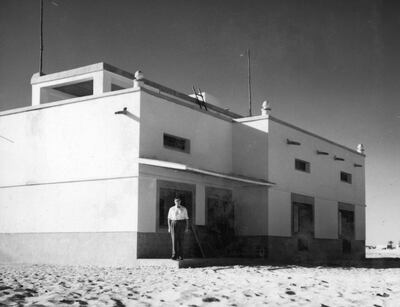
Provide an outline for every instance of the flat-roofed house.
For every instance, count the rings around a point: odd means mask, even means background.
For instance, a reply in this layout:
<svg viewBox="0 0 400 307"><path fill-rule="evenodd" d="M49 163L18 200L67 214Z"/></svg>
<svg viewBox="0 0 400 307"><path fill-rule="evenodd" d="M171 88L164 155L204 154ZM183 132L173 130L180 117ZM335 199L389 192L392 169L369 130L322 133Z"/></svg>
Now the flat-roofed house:
<svg viewBox="0 0 400 307"><path fill-rule="evenodd" d="M217 256L216 249L225 255L264 257L272 260L356 258L364 257L365 237L365 156L362 147L353 150L273 117L266 104L258 116L244 117L212 104L181 93L146 79L140 71L134 75L104 63L42 76L35 74L32 78L32 106L0 112L0 262L25 262L122 265L132 264L139 258L170 257L170 241L166 226L167 213L175 195L179 194L188 210L195 231L186 237L187 256Z"/></svg>

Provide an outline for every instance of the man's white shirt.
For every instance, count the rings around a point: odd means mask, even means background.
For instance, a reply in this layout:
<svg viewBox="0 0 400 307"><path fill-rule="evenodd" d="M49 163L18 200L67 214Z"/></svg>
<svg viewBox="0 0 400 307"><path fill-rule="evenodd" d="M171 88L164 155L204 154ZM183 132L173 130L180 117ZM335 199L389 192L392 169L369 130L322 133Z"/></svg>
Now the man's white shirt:
<svg viewBox="0 0 400 307"><path fill-rule="evenodd" d="M169 210L168 215L168 219L173 220L184 220L189 219L188 216L187 209L183 206L178 207L176 206L172 206Z"/></svg>

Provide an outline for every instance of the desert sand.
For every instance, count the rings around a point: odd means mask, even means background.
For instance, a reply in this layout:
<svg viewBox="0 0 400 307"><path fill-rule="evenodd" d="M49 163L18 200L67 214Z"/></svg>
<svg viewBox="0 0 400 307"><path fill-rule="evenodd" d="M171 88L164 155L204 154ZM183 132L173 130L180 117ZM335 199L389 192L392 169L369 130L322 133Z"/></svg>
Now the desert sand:
<svg viewBox="0 0 400 307"><path fill-rule="evenodd" d="M174 267L147 266L132 268L121 268L81 266L40 265L0 265L0 306L159 306L258 306L262 305L277 306L400 306L400 269L331 268L321 267L308 268L297 266L260 266L256 267L238 266L179 269Z"/></svg>

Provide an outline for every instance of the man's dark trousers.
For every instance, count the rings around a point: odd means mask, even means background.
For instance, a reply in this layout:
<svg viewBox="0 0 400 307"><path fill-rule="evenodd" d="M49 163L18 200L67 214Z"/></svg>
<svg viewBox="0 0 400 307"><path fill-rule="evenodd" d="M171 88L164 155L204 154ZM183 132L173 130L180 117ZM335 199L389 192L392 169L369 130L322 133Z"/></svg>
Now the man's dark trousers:
<svg viewBox="0 0 400 307"><path fill-rule="evenodd" d="M183 259L183 247L184 235L186 227L186 220L172 220L171 223L171 229L172 249L172 257L175 258L182 257Z"/></svg>

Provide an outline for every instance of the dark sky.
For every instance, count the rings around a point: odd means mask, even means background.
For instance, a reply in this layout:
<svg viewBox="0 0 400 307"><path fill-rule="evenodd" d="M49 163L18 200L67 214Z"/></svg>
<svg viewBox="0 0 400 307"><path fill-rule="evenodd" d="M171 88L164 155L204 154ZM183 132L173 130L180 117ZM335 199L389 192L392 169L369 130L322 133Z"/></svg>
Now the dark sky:
<svg viewBox="0 0 400 307"><path fill-rule="evenodd" d="M365 143L367 151L367 242L384 243L388 240L400 240L400 109L400 38L400 7L397 1L341 0L211 1L75 0L45 0L44 41L44 73L50 73L103 61L132 72L141 69L147 78L189 94L193 84L217 97L234 112L247 114L247 59L239 56L249 47L252 53L253 113L258 114L262 100L269 99L274 116L353 148L359 143ZM0 0L0 110L30 105L30 78L39 68L39 0Z"/></svg>

